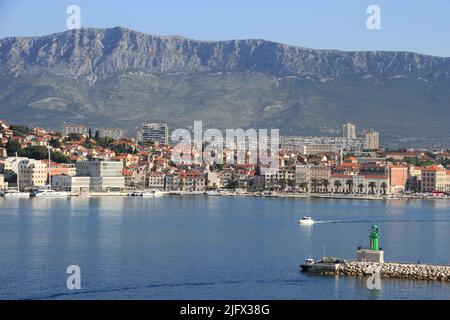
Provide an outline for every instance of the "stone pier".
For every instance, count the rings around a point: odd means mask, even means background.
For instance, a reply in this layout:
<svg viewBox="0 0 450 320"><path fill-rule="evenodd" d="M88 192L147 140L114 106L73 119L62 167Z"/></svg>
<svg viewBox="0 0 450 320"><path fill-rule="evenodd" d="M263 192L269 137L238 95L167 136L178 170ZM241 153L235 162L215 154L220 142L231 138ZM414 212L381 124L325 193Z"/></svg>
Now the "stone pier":
<svg viewBox="0 0 450 320"><path fill-rule="evenodd" d="M361 277L373 275L374 270L379 270L381 277L388 278L408 279L419 280L446 281L450 281L450 266L438 265L417 264L397 263L374 263L368 262L347 261L347 262L338 264L336 268L335 274L339 275L354 276L359 276Z"/></svg>

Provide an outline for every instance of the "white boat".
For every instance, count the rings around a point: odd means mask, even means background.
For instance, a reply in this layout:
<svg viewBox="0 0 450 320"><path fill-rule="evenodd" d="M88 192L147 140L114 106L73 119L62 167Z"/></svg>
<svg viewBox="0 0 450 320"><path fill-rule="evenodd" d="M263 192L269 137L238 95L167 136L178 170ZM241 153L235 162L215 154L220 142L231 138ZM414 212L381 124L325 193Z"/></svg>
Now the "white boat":
<svg viewBox="0 0 450 320"><path fill-rule="evenodd" d="M163 191L158 190L154 190L156 191L153 191L153 196L156 197L160 197L166 195L167 193Z"/></svg>
<svg viewBox="0 0 450 320"><path fill-rule="evenodd" d="M32 194L31 192L31 196L38 198L67 198L69 193L61 191L57 191L50 189L40 189L36 191L35 190Z"/></svg>
<svg viewBox="0 0 450 320"><path fill-rule="evenodd" d="M28 198L30 197L30 193L26 192L21 192L18 190L7 190L3 196L3 197L8 198Z"/></svg>
<svg viewBox="0 0 450 320"><path fill-rule="evenodd" d="M310 217L304 216L306 217L302 217L299 222L302 225L311 225L315 223L313 219Z"/></svg>
<svg viewBox="0 0 450 320"><path fill-rule="evenodd" d="M154 190L156 191L143 192L145 191L135 191L130 194L130 196L140 197L144 197L148 198L149 197L157 197L162 196L168 193L162 191L156 190Z"/></svg>
<svg viewBox="0 0 450 320"><path fill-rule="evenodd" d="M209 190L211 191L207 191L204 193L208 196L220 196L222 195L219 191L213 190Z"/></svg>

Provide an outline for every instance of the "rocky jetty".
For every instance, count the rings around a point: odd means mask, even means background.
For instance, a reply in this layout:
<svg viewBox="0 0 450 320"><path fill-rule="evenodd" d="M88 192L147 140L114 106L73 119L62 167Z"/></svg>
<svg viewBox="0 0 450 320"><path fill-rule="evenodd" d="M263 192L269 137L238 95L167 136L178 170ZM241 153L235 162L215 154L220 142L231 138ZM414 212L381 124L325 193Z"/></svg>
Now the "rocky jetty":
<svg viewBox="0 0 450 320"><path fill-rule="evenodd" d="M444 281L450 281L450 266L437 265L415 264L393 263L384 263L380 264L376 263L358 262L351 261L337 265L336 274L340 275L355 276L361 276L359 277L370 276L376 272L380 272L381 277L388 278L410 279L419 280Z"/></svg>

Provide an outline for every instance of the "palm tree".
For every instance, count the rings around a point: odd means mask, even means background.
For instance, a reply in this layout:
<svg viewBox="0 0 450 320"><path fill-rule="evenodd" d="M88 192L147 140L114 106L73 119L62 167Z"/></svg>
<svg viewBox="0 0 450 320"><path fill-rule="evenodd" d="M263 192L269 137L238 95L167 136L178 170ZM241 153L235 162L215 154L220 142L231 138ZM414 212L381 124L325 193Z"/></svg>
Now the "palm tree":
<svg viewBox="0 0 450 320"><path fill-rule="evenodd" d="M374 189L376 186L376 182L372 182L374 181L370 182L369 183L368 185L371 189L371 193L374 194Z"/></svg>
<svg viewBox="0 0 450 320"><path fill-rule="evenodd" d="M334 181L335 191L339 192L339 190L342 185L341 181L340 180L336 180Z"/></svg>
<svg viewBox="0 0 450 320"><path fill-rule="evenodd" d="M284 178L279 180L279 185L282 191L285 191L287 184L286 180Z"/></svg>
<svg viewBox="0 0 450 320"><path fill-rule="evenodd" d="M359 183L361 184L358 184L358 188L360 193L362 193L364 188L364 184L363 183Z"/></svg>
<svg viewBox="0 0 450 320"><path fill-rule="evenodd" d="M307 182L303 182L299 184L300 189L304 190L303 191L307 190L308 184Z"/></svg>
<svg viewBox="0 0 450 320"><path fill-rule="evenodd" d="M311 185L314 192L316 192L316 190L319 185L319 183L317 179L316 178L312 178L314 179L311 179Z"/></svg>
<svg viewBox="0 0 450 320"><path fill-rule="evenodd" d="M353 192L353 180L351 179L347 179L345 183L348 187L348 192L351 193Z"/></svg>
<svg viewBox="0 0 450 320"><path fill-rule="evenodd" d="M325 187L325 191L328 192L328 187L330 184L329 180L327 179L323 179L322 181L322 185Z"/></svg>
<svg viewBox="0 0 450 320"><path fill-rule="evenodd" d="M383 194L386 194L387 184L384 182L382 182L380 186L383 190Z"/></svg>

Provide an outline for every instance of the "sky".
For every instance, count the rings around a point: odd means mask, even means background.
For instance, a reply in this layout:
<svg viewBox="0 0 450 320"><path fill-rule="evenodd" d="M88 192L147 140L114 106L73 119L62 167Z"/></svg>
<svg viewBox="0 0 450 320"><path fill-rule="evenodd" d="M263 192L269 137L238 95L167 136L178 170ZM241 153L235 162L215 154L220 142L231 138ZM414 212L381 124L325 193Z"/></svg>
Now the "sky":
<svg viewBox="0 0 450 320"><path fill-rule="evenodd" d="M81 12L81 27L105 28L119 26L155 35L178 35L199 40L263 39L318 49L410 51L427 54L450 57L450 0L271 0L113 0L0 0L0 38L12 36L36 36L67 31L66 21L69 16L66 12L68 5L79 5ZM368 30L366 23L369 15L366 11L369 5L376 5L380 8L381 30Z"/></svg>

